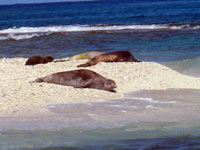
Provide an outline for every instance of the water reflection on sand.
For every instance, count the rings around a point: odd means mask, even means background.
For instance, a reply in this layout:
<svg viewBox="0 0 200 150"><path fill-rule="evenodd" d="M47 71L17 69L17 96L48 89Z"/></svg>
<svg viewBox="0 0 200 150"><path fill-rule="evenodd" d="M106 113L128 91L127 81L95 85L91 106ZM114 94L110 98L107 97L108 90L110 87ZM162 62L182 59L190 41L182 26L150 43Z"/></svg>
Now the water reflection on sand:
<svg viewBox="0 0 200 150"><path fill-rule="evenodd" d="M124 98L120 99L111 100L106 102L96 103L70 104L60 104L52 105L54 104L48 106L51 112L64 116L67 118L74 118L71 120L77 121L77 124L83 127L87 127L88 123L90 127L117 127L125 125L134 122L167 122L179 121L188 120L195 120L200 118L199 108L200 102L199 103L200 94L200 90L190 89L168 89L166 90L148 90L140 91L124 94ZM88 122L86 126L84 126L84 122Z"/></svg>

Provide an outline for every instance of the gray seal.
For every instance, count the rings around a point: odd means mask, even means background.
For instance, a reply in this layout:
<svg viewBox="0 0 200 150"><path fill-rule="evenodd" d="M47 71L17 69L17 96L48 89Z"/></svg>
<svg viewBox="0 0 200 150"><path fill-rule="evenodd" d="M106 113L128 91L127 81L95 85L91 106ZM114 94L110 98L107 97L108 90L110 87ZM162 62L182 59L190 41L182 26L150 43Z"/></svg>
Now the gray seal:
<svg viewBox="0 0 200 150"><path fill-rule="evenodd" d="M40 78L36 79L35 82L44 82L56 84L68 86L71 86L75 88L92 88L96 89L109 91L111 92L115 92L114 88L116 88L116 84L114 80L104 78L104 77L93 71L84 69L78 69L80 70L76 70L61 72L56 73Z"/></svg>

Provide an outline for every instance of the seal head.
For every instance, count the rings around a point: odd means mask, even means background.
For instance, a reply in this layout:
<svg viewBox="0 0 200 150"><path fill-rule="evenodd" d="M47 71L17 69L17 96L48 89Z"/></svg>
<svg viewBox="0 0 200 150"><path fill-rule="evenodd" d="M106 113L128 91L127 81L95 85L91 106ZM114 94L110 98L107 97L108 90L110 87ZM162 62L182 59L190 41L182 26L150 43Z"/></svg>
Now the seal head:
<svg viewBox="0 0 200 150"><path fill-rule="evenodd" d="M46 59L48 62L51 62L55 59L51 56L47 56Z"/></svg>
<svg viewBox="0 0 200 150"><path fill-rule="evenodd" d="M51 56L44 57L40 56L34 56L30 57L26 62L25 65L31 65L44 64L50 62L51 62L55 59Z"/></svg>

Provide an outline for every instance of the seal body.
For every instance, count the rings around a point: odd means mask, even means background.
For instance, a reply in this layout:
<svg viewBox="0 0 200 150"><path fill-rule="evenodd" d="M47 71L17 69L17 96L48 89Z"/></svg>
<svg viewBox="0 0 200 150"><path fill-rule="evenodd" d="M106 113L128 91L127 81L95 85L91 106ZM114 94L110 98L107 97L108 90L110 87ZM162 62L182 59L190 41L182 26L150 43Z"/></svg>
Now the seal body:
<svg viewBox="0 0 200 150"><path fill-rule="evenodd" d="M104 77L93 71L84 69L80 69L78 70L74 70L70 71L60 72L46 76L45 77L36 79L35 82L44 82L51 83L68 86L71 86L75 88L91 88L115 92L113 89L116 88L116 84L114 80L104 78Z"/></svg>
<svg viewBox="0 0 200 150"><path fill-rule="evenodd" d="M25 65L31 65L44 64L50 62L51 62L55 59L51 56L44 57L38 56L34 56L30 57L26 62Z"/></svg>
<svg viewBox="0 0 200 150"><path fill-rule="evenodd" d="M128 51L117 51L115 52L106 53L99 55L98 55L93 58L86 63L84 64L82 64L76 67L86 67L95 65L100 62L142 62L134 58L130 52Z"/></svg>
<svg viewBox="0 0 200 150"><path fill-rule="evenodd" d="M101 50L95 50L97 51L86 52L88 53L83 53L76 55L75 55L70 58L66 60L58 60L54 61L55 63L58 62L62 62L76 60L87 59L91 59L96 56L105 53Z"/></svg>
<svg viewBox="0 0 200 150"><path fill-rule="evenodd" d="M93 51L86 53L79 54L74 56L69 59L70 60L74 60L87 59L91 59L96 56L104 53L104 52L100 50L95 50L97 51Z"/></svg>

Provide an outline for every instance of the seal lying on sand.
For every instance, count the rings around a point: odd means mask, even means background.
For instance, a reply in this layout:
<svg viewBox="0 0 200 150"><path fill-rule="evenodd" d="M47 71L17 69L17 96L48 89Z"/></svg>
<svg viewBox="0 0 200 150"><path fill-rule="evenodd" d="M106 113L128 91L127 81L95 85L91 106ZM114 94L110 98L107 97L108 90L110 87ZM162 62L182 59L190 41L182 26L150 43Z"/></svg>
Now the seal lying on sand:
<svg viewBox="0 0 200 150"><path fill-rule="evenodd" d="M88 53L83 53L75 55L70 58L66 60L57 60L53 62L62 62L74 60L89 59L91 59L96 56L102 54L103 54L105 53L101 50L95 50L97 51L86 52Z"/></svg>
<svg viewBox="0 0 200 150"><path fill-rule="evenodd" d="M93 51L89 52L76 55L70 58L70 60L74 60L87 59L91 59L96 56L102 54L103 54L105 53L101 50L95 50L97 51Z"/></svg>
<svg viewBox="0 0 200 150"><path fill-rule="evenodd" d="M78 70L68 71L64 72L60 72L46 76L45 77L36 79L35 82L44 82L57 84L69 86L73 86L75 88L92 88L109 91L112 92L116 92L112 89L116 88L116 84L114 80L108 79L107 79L93 71L84 69L80 69Z"/></svg>
<svg viewBox="0 0 200 150"><path fill-rule="evenodd" d="M51 62L55 59L51 56L44 57L38 56L34 56L30 57L26 62L25 65L29 65L44 64L50 62Z"/></svg>
<svg viewBox="0 0 200 150"><path fill-rule="evenodd" d="M115 52L106 53L99 55L98 55L93 58L86 63L84 64L82 64L76 67L86 67L95 65L100 62L142 62L134 58L130 52L128 51L117 51Z"/></svg>

